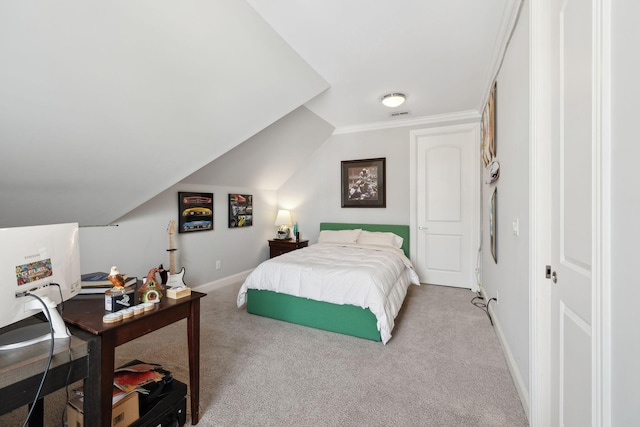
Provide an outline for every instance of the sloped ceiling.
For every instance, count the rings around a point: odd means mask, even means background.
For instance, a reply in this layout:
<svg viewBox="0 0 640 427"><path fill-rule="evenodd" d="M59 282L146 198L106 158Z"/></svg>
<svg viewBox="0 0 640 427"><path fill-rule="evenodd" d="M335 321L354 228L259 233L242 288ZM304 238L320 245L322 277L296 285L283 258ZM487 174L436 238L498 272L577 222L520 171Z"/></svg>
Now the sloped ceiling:
<svg viewBox="0 0 640 427"><path fill-rule="evenodd" d="M303 106L299 108L215 160L200 170L185 178L181 183L188 184L210 184L276 190L291 176L292 171L315 151L332 133L335 128Z"/></svg>
<svg viewBox="0 0 640 427"><path fill-rule="evenodd" d="M83 0L50 1L48 0L0 2L0 140L3 165L0 171L0 227L76 221L83 225L108 224L207 164L327 89L328 83L279 37L246 2L237 0L141 1L87 2Z"/></svg>

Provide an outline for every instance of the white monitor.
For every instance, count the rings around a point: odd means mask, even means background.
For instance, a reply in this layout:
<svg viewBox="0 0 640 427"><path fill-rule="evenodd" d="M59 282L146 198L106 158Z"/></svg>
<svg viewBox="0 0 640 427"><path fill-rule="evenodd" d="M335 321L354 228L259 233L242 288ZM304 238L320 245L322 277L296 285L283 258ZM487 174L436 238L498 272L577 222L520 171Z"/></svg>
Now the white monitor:
<svg viewBox="0 0 640 427"><path fill-rule="evenodd" d="M25 329L17 329L6 332L7 326L42 312L46 314L41 301L31 295L37 296L47 305L56 338L68 337L68 332L56 308L58 304L80 293L81 285L79 244L79 228L77 223L62 224L7 228L0 228L0 328L6 329L0 331L0 350L5 350L49 339L51 335L48 324L43 324Z"/></svg>

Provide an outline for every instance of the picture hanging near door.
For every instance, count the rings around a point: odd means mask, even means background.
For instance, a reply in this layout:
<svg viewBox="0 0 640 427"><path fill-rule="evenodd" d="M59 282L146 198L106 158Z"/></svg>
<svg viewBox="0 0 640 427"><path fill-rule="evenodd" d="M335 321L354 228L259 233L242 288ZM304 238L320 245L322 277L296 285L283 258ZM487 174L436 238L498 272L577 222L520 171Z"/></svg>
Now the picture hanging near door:
<svg viewBox="0 0 640 427"><path fill-rule="evenodd" d="M341 162L341 202L343 208L352 207L381 208L386 208L386 192L385 188L386 158L376 158L374 159L350 160Z"/></svg>
<svg viewBox="0 0 640 427"><path fill-rule="evenodd" d="M493 257L495 263L497 264L497 188L495 188L491 197L489 215L489 227L490 237L491 253Z"/></svg>
<svg viewBox="0 0 640 427"><path fill-rule="evenodd" d="M494 82L488 101L482 113L482 143L481 150L484 167L484 182L488 184L494 182L499 178L500 170L500 166L496 156L496 83Z"/></svg>

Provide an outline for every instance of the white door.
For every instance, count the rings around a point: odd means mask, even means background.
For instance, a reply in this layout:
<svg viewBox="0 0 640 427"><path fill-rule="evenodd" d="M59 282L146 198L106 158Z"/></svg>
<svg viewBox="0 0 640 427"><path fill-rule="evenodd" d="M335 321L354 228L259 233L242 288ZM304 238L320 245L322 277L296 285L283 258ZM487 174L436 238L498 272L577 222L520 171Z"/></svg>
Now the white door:
<svg viewBox="0 0 640 427"><path fill-rule="evenodd" d="M411 176L413 187L411 222L412 258L421 282L432 284L477 289L475 273L479 228L479 123L420 130L411 132L412 171Z"/></svg>
<svg viewBox="0 0 640 427"><path fill-rule="evenodd" d="M551 400L550 412L552 424L562 426L590 426L592 417L592 306L592 148L594 143L593 38L592 10L594 0L555 0L552 19L558 35L552 51L552 83L558 94L551 103L551 206L551 304L550 308L551 392L555 399Z"/></svg>

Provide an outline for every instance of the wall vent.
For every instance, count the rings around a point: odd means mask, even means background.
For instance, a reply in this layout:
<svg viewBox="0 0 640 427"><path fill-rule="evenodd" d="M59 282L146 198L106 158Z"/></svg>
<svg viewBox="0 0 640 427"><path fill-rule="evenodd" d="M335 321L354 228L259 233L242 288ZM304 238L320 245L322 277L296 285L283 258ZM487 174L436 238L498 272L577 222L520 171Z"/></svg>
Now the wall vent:
<svg viewBox="0 0 640 427"><path fill-rule="evenodd" d="M409 114L409 111L403 111L399 112L395 112L390 114L391 117L397 117L407 115Z"/></svg>

